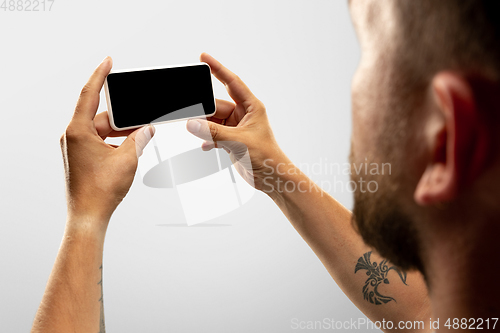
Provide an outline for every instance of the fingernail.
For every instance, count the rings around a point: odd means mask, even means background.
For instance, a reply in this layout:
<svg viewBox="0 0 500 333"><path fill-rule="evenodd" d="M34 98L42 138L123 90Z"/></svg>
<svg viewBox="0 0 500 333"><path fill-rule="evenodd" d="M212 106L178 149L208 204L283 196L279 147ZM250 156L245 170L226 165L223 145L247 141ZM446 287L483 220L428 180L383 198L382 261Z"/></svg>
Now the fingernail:
<svg viewBox="0 0 500 333"><path fill-rule="evenodd" d="M154 135L156 131L155 127L154 126L150 124L151 125L148 125L150 131L151 137L154 136Z"/></svg>
<svg viewBox="0 0 500 333"><path fill-rule="evenodd" d="M195 134L199 132L201 127L201 123L197 120L189 120L187 124L187 130L193 134Z"/></svg>
<svg viewBox="0 0 500 333"><path fill-rule="evenodd" d="M107 62L111 61L111 57L109 56L107 56L102 60L101 65Z"/></svg>
<svg viewBox="0 0 500 333"><path fill-rule="evenodd" d="M152 136L153 136L155 131L153 127L150 125L146 125L140 130L139 135L145 136L144 137L147 141L151 140Z"/></svg>

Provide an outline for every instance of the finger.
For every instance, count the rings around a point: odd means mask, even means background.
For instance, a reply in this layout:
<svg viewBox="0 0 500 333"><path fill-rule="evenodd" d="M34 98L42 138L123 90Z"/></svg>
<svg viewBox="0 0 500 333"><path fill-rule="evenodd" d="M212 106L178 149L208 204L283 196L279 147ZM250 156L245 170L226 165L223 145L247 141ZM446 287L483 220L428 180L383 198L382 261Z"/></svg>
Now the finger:
<svg viewBox="0 0 500 333"><path fill-rule="evenodd" d="M216 99L216 110L215 114L211 118L223 119L227 119L231 115L234 110L236 106L233 102L228 101L219 99Z"/></svg>
<svg viewBox="0 0 500 333"><path fill-rule="evenodd" d="M208 121L199 119L193 119L188 121L186 127L189 132L202 139L209 141L233 141L237 134L237 130L235 127L231 127L225 126Z"/></svg>
<svg viewBox="0 0 500 333"><path fill-rule="evenodd" d="M117 131L113 130L112 132L107 135L107 137L124 137L128 136L134 132L134 131L138 129L135 128L133 129L121 131Z"/></svg>
<svg viewBox="0 0 500 333"><path fill-rule="evenodd" d="M201 147L203 151L209 151L213 149L214 148L221 148L225 150L229 155L230 151L224 144L218 146L217 142L208 141L204 141L206 142L203 142Z"/></svg>
<svg viewBox="0 0 500 333"><path fill-rule="evenodd" d="M209 151L213 149L214 147L215 149L215 143L211 141L207 141L203 142L203 143L201 147L203 151Z"/></svg>
<svg viewBox="0 0 500 333"><path fill-rule="evenodd" d="M142 155L143 150L153 137L156 129L152 125L148 125L136 130L131 134L127 137L121 145L119 149L128 153L135 153L137 157Z"/></svg>
<svg viewBox="0 0 500 333"><path fill-rule="evenodd" d="M237 126L244 117L245 117L246 113L245 107L241 104L240 104L235 107L235 108L233 112L227 119L225 125L228 126Z"/></svg>
<svg viewBox="0 0 500 333"><path fill-rule="evenodd" d="M207 117L209 118L205 118L209 121L215 122L215 123L219 124L223 124L225 120L220 119L213 117Z"/></svg>
<svg viewBox="0 0 500 333"><path fill-rule="evenodd" d="M80 95L73 118L78 121L85 121L92 120L96 114L99 103L99 94L104 82L112 67L112 60L110 57L106 57L102 62L95 70L83 88Z"/></svg>
<svg viewBox="0 0 500 333"><path fill-rule="evenodd" d="M236 103L240 103L251 102L257 99L250 90L240 78L235 74L225 67L218 61L207 53L202 53L200 57L201 61L206 63L210 66L212 74L226 86L228 92L231 97Z"/></svg>
<svg viewBox="0 0 500 333"><path fill-rule="evenodd" d="M245 115L246 114L244 106L240 104L236 105L233 103L228 101L216 99L216 112L214 116L207 118L207 120L212 121L216 123L221 124L228 126L237 126L238 124ZM221 121L224 120L224 122Z"/></svg>
<svg viewBox="0 0 500 333"><path fill-rule="evenodd" d="M109 116L107 111L99 113L95 116L94 120L94 124L98 134L103 140L107 137L120 137L127 136L134 132L136 129L127 130L121 131L116 131L111 128L109 121Z"/></svg>

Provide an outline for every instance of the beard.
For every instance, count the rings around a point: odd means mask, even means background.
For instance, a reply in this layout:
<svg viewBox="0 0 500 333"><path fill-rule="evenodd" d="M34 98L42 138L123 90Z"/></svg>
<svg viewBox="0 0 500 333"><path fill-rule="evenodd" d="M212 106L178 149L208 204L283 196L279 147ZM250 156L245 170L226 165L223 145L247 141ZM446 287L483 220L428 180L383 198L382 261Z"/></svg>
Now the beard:
<svg viewBox="0 0 500 333"><path fill-rule="evenodd" d="M355 170L351 171L351 180L358 184L362 181L368 182L373 181L378 184L377 190L373 192L374 185L370 187L373 191L362 191L361 186L356 186L354 194L353 224L362 237L365 243L375 249L379 254L404 270L416 269L424 273L420 252L419 239L414 220L405 211L402 206L405 195L404 188L404 178L398 171L402 170L398 164L391 163L391 170L396 169L396 173L372 175L369 171L362 175ZM351 151L351 169L354 161L354 157ZM410 195L412 191L407 191Z"/></svg>

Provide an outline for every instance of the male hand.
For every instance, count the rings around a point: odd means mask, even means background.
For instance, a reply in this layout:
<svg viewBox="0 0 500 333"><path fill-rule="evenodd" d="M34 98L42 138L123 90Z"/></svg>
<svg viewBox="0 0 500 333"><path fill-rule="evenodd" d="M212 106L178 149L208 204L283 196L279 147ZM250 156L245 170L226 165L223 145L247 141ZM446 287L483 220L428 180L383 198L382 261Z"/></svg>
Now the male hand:
<svg viewBox="0 0 500 333"><path fill-rule="evenodd" d="M241 79L208 54L204 53L200 57L200 61L208 63L214 76L225 85L228 92L234 102L216 99L216 113L206 121L197 119L188 121L187 128L191 133L207 141L202 144L202 150L210 150L214 148L223 148L228 152L237 170L246 181L257 189L271 195L275 192L275 183L278 176L276 172L279 163L291 163L277 144L271 129L264 104L257 99ZM248 152L250 156L250 163L237 163Z"/></svg>
<svg viewBox="0 0 500 333"><path fill-rule="evenodd" d="M107 57L96 69L82 90L72 119L60 140L65 168L69 220L90 221L101 231L105 231L110 217L118 205L126 195L132 183L137 168L138 158L154 133L154 127L149 125L136 130L132 130L117 132L110 127L107 112L96 114L99 103L99 93L112 66L112 59ZM104 140L109 136L128 136L119 147L107 144Z"/></svg>

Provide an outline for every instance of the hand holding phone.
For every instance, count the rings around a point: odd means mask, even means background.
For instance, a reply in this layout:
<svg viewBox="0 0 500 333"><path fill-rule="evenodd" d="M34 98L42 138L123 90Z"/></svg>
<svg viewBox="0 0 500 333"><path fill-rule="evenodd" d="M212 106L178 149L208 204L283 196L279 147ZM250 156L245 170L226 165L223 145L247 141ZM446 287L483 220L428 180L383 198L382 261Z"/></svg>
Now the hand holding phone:
<svg viewBox="0 0 500 333"><path fill-rule="evenodd" d="M106 113L96 114L99 102L99 94L106 78L112 67L112 60L108 56L96 69L83 89L77 104L73 117L61 139L61 147L65 166L68 206L68 215L73 218L84 218L95 222L88 224L89 229L97 230L100 234L104 234L108 222L111 215L128 191L133 181L138 163L138 158L154 133L154 127L147 126L135 131L112 132L107 123ZM109 145L104 141L108 135L127 137L119 147Z"/></svg>

